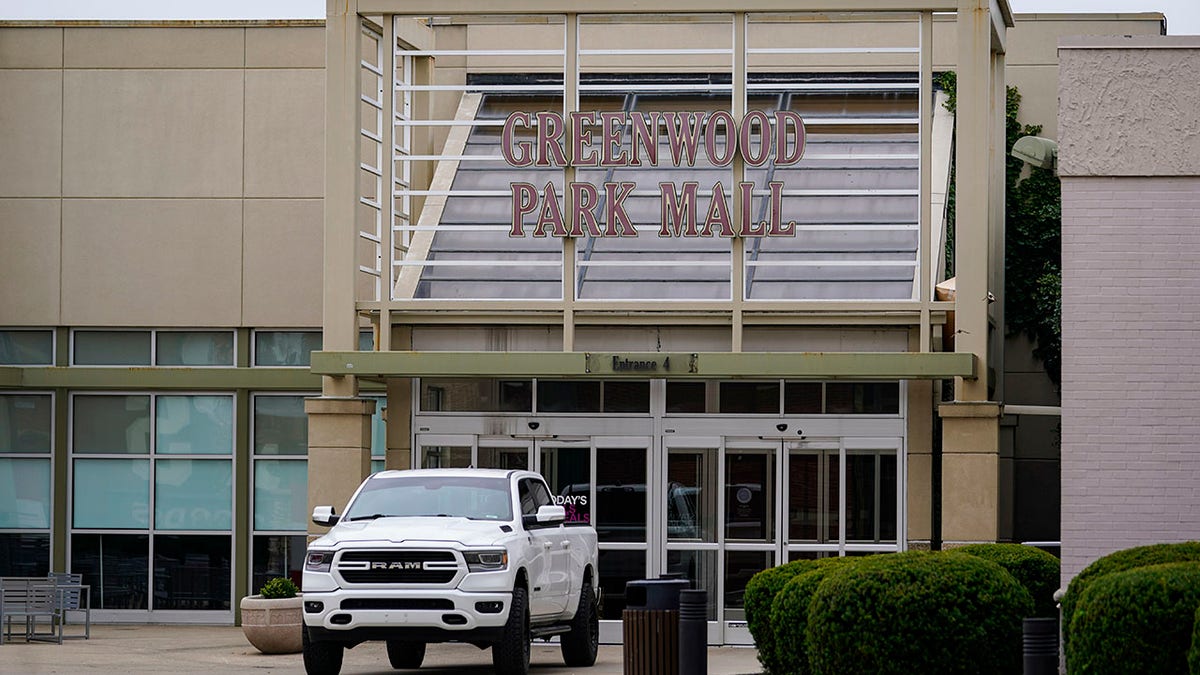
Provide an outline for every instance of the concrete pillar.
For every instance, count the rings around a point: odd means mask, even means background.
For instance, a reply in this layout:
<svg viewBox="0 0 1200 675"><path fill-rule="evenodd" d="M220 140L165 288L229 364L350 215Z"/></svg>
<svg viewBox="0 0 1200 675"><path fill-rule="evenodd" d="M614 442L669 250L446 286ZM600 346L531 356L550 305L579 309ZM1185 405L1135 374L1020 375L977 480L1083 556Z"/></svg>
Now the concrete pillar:
<svg viewBox="0 0 1200 675"><path fill-rule="evenodd" d="M305 408L308 418L309 439L308 458L308 511L319 505L333 505L339 514L343 513L350 496L370 471L371 420L375 407L375 400L353 397L320 397L306 399ZM308 529L311 538L328 530L309 522Z"/></svg>
<svg viewBox="0 0 1200 675"><path fill-rule="evenodd" d="M968 543L993 542L1000 540L1000 516L1002 505L999 439L1000 405L994 402L960 402L941 404L939 411L943 425L942 444L942 537L944 546L951 547Z"/></svg>
<svg viewBox="0 0 1200 675"><path fill-rule="evenodd" d="M932 450L933 382L928 380L915 380L908 382L908 431L906 452L907 456L906 476L907 480L907 528L906 537L910 548L928 550L933 532L933 458Z"/></svg>
<svg viewBox="0 0 1200 675"><path fill-rule="evenodd" d="M387 384L386 443L385 469L406 469L413 468L411 464L412 452L412 415L413 411L412 378L388 378Z"/></svg>

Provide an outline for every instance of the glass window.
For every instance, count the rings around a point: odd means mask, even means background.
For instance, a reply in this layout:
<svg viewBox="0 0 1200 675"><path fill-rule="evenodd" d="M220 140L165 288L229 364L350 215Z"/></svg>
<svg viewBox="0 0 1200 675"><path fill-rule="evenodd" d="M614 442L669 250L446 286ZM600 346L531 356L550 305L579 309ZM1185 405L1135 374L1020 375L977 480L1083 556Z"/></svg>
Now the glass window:
<svg viewBox="0 0 1200 675"><path fill-rule="evenodd" d="M0 533L0 576L46 576L50 570L50 533Z"/></svg>
<svg viewBox="0 0 1200 675"><path fill-rule="evenodd" d="M47 453L51 452L53 398L49 395L0 395L0 453Z"/></svg>
<svg viewBox="0 0 1200 675"><path fill-rule="evenodd" d="M826 385L826 412L832 414L899 414L899 384L894 382L877 383L863 382L831 382Z"/></svg>
<svg viewBox="0 0 1200 675"><path fill-rule="evenodd" d="M164 459L155 462L155 528L167 530L231 530L232 466L230 461L216 460Z"/></svg>
<svg viewBox="0 0 1200 675"><path fill-rule="evenodd" d="M151 365L151 331L93 331L89 330L74 332L74 365Z"/></svg>
<svg viewBox="0 0 1200 675"><path fill-rule="evenodd" d="M73 452L78 453L145 454L150 451L150 395L80 395L73 398Z"/></svg>
<svg viewBox="0 0 1200 675"><path fill-rule="evenodd" d="M363 330L359 332L358 346L357 347L358 351L374 351L374 332L371 330Z"/></svg>
<svg viewBox="0 0 1200 675"><path fill-rule="evenodd" d="M598 449L596 464L596 502L594 512L599 542L645 542L647 517L646 466L647 451L643 449Z"/></svg>
<svg viewBox="0 0 1200 675"><path fill-rule="evenodd" d="M726 455L725 478L725 539L774 541L774 455L762 453L731 453Z"/></svg>
<svg viewBox="0 0 1200 675"><path fill-rule="evenodd" d="M156 535L154 542L154 608L162 610L229 610L231 606L231 544L229 535Z"/></svg>
<svg viewBox="0 0 1200 675"><path fill-rule="evenodd" d="M566 522L591 522L590 493L591 489L590 468L589 463L590 449L586 447L542 447L541 469L554 495L555 503L563 505L566 511Z"/></svg>
<svg viewBox="0 0 1200 675"><path fill-rule="evenodd" d="M91 606L96 609L148 609L149 534L74 534L71 538L71 571L83 575L84 580L91 586Z"/></svg>
<svg viewBox="0 0 1200 675"><path fill-rule="evenodd" d="M321 350L323 340L321 332L301 331L254 331L254 366L310 366L310 352Z"/></svg>
<svg viewBox="0 0 1200 675"><path fill-rule="evenodd" d="M666 413L704 413L706 409L706 386L704 382L667 381L666 386Z"/></svg>
<svg viewBox="0 0 1200 675"><path fill-rule="evenodd" d="M253 567L251 583L252 592L257 593L268 580L277 577L289 578L299 586L301 584L307 539L306 535L261 535L253 537Z"/></svg>
<svg viewBox="0 0 1200 675"><path fill-rule="evenodd" d="M51 480L50 476L51 470L49 459L0 457L0 528L16 529L39 528L49 528L51 508L50 496Z"/></svg>
<svg viewBox="0 0 1200 675"><path fill-rule="evenodd" d="M672 574L678 574L692 582L692 588L711 589L707 595L708 607L707 618L711 621L716 620L717 590L717 550L668 550L667 555L667 573Z"/></svg>
<svg viewBox="0 0 1200 675"><path fill-rule="evenodd" d="M421 380L421 410L431 412L532 412L533 394L532 380L511 380L454 378L426 379Z"/></svg>
<svg viewBox="0 0 1200 675"><path fill-rule="evenodd" d="M233 396L188 396L164 395L156 397L156 439L155 452L161 454L232 454L233 444Z"/></svg>
<svg viewBox="0 0 1200 675"><path fill-rule="evenodd" d="M387 442L386 435L386 424L384 417L387 403L385 398L375 397L368 397L376 402L375 410L371 419L371 457L382 459L386 457ZM407 414L406 410L403 414Z"/></svg>
<svg viewBox="0 0 1200 675"><path fill-rule="evenodd" d="M724 414L778 414L780 409L779 392L779 385L778 381L770 382L739 382L721 382L719 387L720 395L720 412Z"/></svg>
<svg viewBox="0 0 1200 675"><path fill-rule="evenodd" d="M234 366L234 333L230 331L157 331L156 336L157 343L156 354L156 364L162 366Z"/></svg>
<svg viewBox="0 0 1200 675"><path fill-rule="evenodd" d="M276 396L260 395L253 398L254 416L254 453L270 455L306 455L308 444L308 425L304 407L304 396Z"/></svg>
<svg viewBox="0 0 1200 675"><path fill-rule="evenodd" d="M464 468L471 465L471 448L456 446L423 446L422 451L421 468Z"/></svg>
<svg viewBox="0 0 1200 675"><path fill-rule="evenodd" d="M307 510L307 462L299 460L256 459L254 463L254 530L297 530L302 531L306 530L309 514Z"/></svg>
<svg viewBox="0 0 1200 675"><path fill-rule="evenodd" d="M554 413L601 412L601 381L594 381L539 380L537 384L538 413Z"/></svg>
<svg viewBox="0 0 1200 675"><path fill-rule="evenodd" d="M514 469L525 470L529 469L529 454L526 447L484 447L478 447L476 467L481 468Z"/></svg>
<svg viewBox="0 0 1200 675"><path fill-rule="evenodd" d="M667 515L667 535L669 539L715 542L717 531L717 472L716 449L670 449L668 457L666 507Z"/></svg>
<svg viewBox="0 0 1200 675"><path fill-rule="evenodd" d="M822 382L786 382L784 388L784 414L818 414L822 413L823 387Z"/></svg>
<svg viewBox="0 0 1200 675"><path fill-rule="evenodd" d="M53 332L49 330L0 330L0 364L7 365L53 365L54 359L54 345Z"/></svg>
<svg viewBox="0 0 1200 675"><path fill-rule="evenodd" d="M646 552L639 550L608 550L600 549L598 557L598 571L603 600L600 619L611 620L621 620L623 611L627 605L625 591L627 582L647 578Z"/></svg>
<svg viewBox="0 0 1200 675"><path fill-rule="evenodd" d="M73 508L75 528L120 529L146 529L149 525L149 461L145 459L76 459L74 465L74 491Z"/></svg>
<svg viewBox="0 0 1200 675"><path fill-rule="evenodd" d="M744 601L744 591L749 580L757 573L773 566L773 553L769 551L726 551L725 556L725 621L738 621L745 620Z"/></svg>
<svg viewBox="0 0 1200 675"><path fill-rule="evenodd" d="M648 413L650 409L650 387L648 381L604 381L603 386L603 413Z"/></svg>

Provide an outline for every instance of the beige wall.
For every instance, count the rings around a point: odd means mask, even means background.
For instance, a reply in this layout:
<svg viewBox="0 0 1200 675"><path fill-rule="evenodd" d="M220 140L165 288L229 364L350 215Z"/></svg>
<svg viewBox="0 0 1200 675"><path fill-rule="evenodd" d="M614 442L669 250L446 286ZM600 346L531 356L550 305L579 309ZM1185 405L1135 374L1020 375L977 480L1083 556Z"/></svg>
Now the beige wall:
<svg viewBox="0 0 1200 675"><path fill-rule="evenodd" d="M0 27L0 207L0 287L23 290L0 295L0 325L316 327L320 325L324 114L324 29L318 22L309 24Z"/></svg>

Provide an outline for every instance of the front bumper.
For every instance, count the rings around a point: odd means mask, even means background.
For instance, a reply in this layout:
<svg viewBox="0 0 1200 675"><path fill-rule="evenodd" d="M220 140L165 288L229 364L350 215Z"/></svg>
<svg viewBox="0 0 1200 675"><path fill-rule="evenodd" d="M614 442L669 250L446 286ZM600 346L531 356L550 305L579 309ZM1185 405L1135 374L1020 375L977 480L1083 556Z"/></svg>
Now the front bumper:
<svg viewBox="0 0 1200 675"><path fill-rule="evenodd" d="M431 635L448 635L443 640L426 639L421 641L476 640L467 633L495 631L498 635L506 622L512 598L511 592L466 592L456 589L353 589L341 589L331 592L304 592L303 617L306 626L321 633L367 633L372 629L428 630ZM499 603L499 611L485 612L478 608L479 603ZM432 601L442 606L435 608L413 608L428 606ZM400 639L394 636L385 638L366 637L361 639Z"/></svg>

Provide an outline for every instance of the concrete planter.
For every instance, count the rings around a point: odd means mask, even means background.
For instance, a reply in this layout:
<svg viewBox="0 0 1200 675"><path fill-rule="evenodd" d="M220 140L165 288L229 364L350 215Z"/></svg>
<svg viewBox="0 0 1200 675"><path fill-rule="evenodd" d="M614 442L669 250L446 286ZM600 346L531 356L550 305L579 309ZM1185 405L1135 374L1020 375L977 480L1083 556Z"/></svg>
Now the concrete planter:
<svg viewBox="0 0 1200 675"><path fill-rule="evenodd" d="M277 654L296 653L302 651L302 597L298 595L292 598L272 599L264 599L260 594L242 598L240 603L242 628L245 636L250 643L261 652L267 654Z"/></svg>

